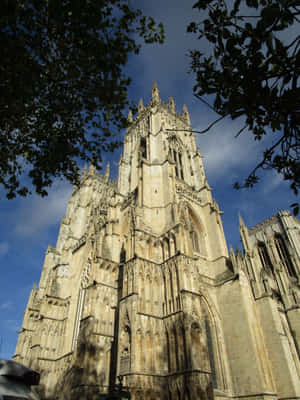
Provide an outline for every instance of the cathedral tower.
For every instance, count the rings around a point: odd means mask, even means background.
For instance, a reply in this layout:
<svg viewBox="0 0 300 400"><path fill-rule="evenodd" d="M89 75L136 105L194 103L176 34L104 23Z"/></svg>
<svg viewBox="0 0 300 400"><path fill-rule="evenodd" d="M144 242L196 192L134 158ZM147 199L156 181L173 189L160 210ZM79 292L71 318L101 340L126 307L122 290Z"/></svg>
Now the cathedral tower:
<svg viewBox="0 0 300 400"><path fill-rule="evenodd" d="M252 262L254 270L263 256L254 254L249 232L241 221L241 231L246 254L228 254L218 205L213 198L204 171L201 154L196 146L187 108L180 114L176 112L173 97L167 104L160 99L158 87L154 83L151 102L146 106L140 101L136 119L129 114L129 126L125 135L123 155L120 160L118 184L110 179L108 166L103 176L96 172L93 166L83 171L80 184L74 189L61 225L56 247L48 247L39 287L32 289L14 359L41 371L41 396L48 399L100 399L113 389L118 376L122 376L133 400L180 400L237 398L246 400L261 399L297 398L300 394L299 381L299 355L295 338L300 335L299 316L299 255L294 253L292 263L292 273L294 296L283 307L294 307L291 321L286 314L282 317L290 330L289 343L276 343L285 353L278 358L271 337L278 332L278 309L271 296L263 303L258 301L264 293L259 277L257 283L247 268ZM269 308L273 313L269 324L262 324L262 318L267 319ZM292 224L299 233L299 227L293 219ZM280 373L279 364L287 367Z"/></svg>

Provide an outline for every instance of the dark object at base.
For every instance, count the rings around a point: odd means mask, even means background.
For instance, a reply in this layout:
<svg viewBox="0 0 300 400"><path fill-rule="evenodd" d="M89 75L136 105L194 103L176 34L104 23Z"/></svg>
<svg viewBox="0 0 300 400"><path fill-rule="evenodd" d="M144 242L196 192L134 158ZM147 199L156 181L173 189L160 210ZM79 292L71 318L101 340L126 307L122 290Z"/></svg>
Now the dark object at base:
<svg viewBox="0 0 300 400"><path fill-rule="evenodd" d="M123 387L123 376L118 376L117 379L119 380L119 384L116 384L113 388L111 392L106 395L105 395L100 399L107 400L115 400L120 399L118 400L127 399L131 399L131 396L129 392L122 389L126 389L124 388Z"/></svg>
<svg viewBox="0 0 300 400"><path fill-rule="evenodd" d="M0 359L0 400L13 400L20 399L39 400L37 395L31 390L31 385L39 385L40 376L38 373L23 365L19 363L13 361Z"/></svg>

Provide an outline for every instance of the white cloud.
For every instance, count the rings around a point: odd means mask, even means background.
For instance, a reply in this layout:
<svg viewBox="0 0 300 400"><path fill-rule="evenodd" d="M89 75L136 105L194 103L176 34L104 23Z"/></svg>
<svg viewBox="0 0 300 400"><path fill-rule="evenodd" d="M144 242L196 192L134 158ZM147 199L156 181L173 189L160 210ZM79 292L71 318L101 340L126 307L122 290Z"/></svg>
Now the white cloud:
<svg viewBox="0 0 300 400"><path fill-rule="evenodd" d="M0 242L0 256L4 256L8 253L9 247L9 246L8 242Z"/></svg>
<svg viewBox="0 0 300 400"><path fill-rule="evenodd" d="M47 197L43 198L37 196L33 196L25 200L21 203L21 208L17 211L16 219L15 234L22 236L37 236L51 227L56 225L64 215L66 210L67 202L71 194L72 188L70 184L58 182L54 184L52 188L50 189Z"/></svg>
<svg viewBox="0 0 300 400"><path fill-rule="evenodd" d="M232 181L240 177L243 170L246 174L250 172L251 168L255 166L259 158L260 153L264 147L263 143L258 142L253 140L253 136L248 132L244 131L239 137L234 137L240 128L240 124L230 121L226 121L205 134L196 136L196 141L201 153L204 158L204 167L211 180L216 182L220 179L227 179ZM201 130L208 126L208 122L204 121L200 125L196 126L194 130Z"/></svg>
<svg viewBox="0 0 300 400"><path fill-rule="evenodd" d="M274 171L273 171L268 174L266 173L265 185L264 186L263 191L265 195L270 194L273 190L277 189L280 185L288 183L283 180L283 176L282 175L277 173Z"/></svg>

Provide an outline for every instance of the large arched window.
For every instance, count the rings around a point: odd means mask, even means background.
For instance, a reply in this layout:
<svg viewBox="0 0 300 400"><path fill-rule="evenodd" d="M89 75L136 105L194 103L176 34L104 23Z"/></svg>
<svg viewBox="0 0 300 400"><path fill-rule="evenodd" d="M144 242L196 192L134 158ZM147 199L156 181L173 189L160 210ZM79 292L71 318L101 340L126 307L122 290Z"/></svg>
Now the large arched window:
<svg viewBox="0 0 300 400"><path fill-rule="evenodd" d="M290 257L285 243L281 235L280 234L276 234L274 238L276 249L278 254L281 261L287 268L289 275L293 277L297 278L297 274L293 264Z"/></svg>
<svg viewBox="0 0 300 400"><path fill-rule="evenodd" d="M258 252L260 259L262 265L264 269L270 269L273 273L273 266L270 260L267 250L266 245L262 242L258 242L257 246Z"/></svg>
<svg viewBox="0 0 300 400"><path fill-rule="evenodd" d="M140 142L140 152L142 157L146 159L147 159L147 139L145 137L141 137Z"/></svg>
<svg viewBox="0 0 300 400"><path fill-rule="evenodd" d="M211 370L213 387L216 388L217 386L217 380L215 363L214 356L213 342L210 324L209 320L206 316L205 318L205 326L206 336L207 340L208 354Z"/></svg>
<svg viewBox="0 0 300 400"><path fill-rule="evenodd" d="M220 341L219 334L221 333L218 327L219 325L216 320L213 316L211 309L205 299L202 299L202 306L204 323L203 327L205 331L206 337L207 350L211 373L213 388L217 388L223 391L227 387L225 373L224 375L225 367L222 359L222 355L224 352Z"/></svg>
<svg viewBox="0 0 300 400"><path fill-rule="evenodd" d="M193 253L201 254L206 256L203 231L198 218L194 212L189 208L189 230L190 238L192 246Z"/></svg>
<svg viewBox="0 0 300 400"><path fill-rule="evenodd" d="M183 167L182 158L182 154L178 151L174 149L172 149L172 153L175 164L175 173L176 177L177 177L183 180L184 178Z"/></svg>

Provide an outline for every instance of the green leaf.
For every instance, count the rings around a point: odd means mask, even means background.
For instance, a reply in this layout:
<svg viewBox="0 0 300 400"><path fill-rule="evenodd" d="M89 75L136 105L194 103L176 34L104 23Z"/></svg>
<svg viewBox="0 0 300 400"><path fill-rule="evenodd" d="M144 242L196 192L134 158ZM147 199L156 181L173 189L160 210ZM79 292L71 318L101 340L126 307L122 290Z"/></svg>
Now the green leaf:
<svg viewBox="0 0 300 400"><path fill-rule="evenodd" d="M267 27L271 25L280 17L281 13L280 9L278 5L279 4L271 4L271 5L266 7L262 9L261 15L262 17L262 21L265 27Z"/></svg>

